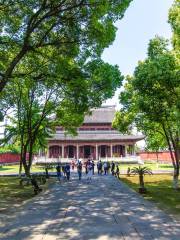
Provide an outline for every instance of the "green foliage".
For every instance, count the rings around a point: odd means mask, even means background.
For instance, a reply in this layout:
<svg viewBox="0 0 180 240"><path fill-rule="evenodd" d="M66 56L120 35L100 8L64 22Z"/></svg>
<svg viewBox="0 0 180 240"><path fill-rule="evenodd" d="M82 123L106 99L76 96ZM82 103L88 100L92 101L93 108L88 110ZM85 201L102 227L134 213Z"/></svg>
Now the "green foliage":
<svg viewBox="0 0 180 240"><path fill-rule="evenodd" d="M89 111L89 107L97 107L107 98L113 95L117 86L121 85L123 79L117 67L114 67L101 61L93 61L81 66L72 59L65 63L68 71L64 70L59 66L55 71L60 74L51 75L51 68L45 72L47 80L43 81L32 82L30 77L21 78L21 82L17 77L8 85L3 93L3 100L0 104L0 109L7 109L11 108L10 125L6 126L6 142L11 140L20 142L22 154L22 161L25 165L27 151L30 155L28 166L30 168L32 161L32 154L37 152L40 147L45 147L47 143L47 139L51 137L55 130L55 126L59 125L63 126L65 130L73 134L76 134L76 128L83 122L84 114ZM108 81L104 82L105 73Z"/></svg>
<svg viewBox="0 0 180 240"><path fill-rule="evenodd" d="M157 132L155 133L156 130L153 130L152 128L148 130L148 133L145 140L146 142L146 150L150 151L154 151L156 152L161 151L167 149L167 145L166 140L164 136L164 135L159 132Z"/></svg>
<svg viewBox="0 0 180 240"><path fill-rule="evenodd" d="M4 117L2 112L0 110L0 122L4 120Z"/></svg>
<svg viewBox="0 0 180 240"><path fill-rule="evenodd" d="M149 58L154 59L166 52L168 49L168 40L162 37L156 36L155 38L150 40L148 48L148 54Z"/></svg>
<svg viewBox="0 0 180 240"><path fill-rule="evenodd" d="M118 130L122 133L126 133L130 134L132 130L132 126L131 124L134 118L134 117L133 113L128 113L128 114L122 111L117 111L115 115L115 119L113 121L113 128L119 129Z"/></svg>
<svg viewBox="0 0 180 240"><path fill-rule="evenodd" d="M180 0L174 0L174 3L169 12L169 22L171 25L173 32L173 38L172 40L175 51L177 51L178 56L179 58L180 44Z"/></svg>
<svg viewBox="0 0 180 240"><path fill-rule="evenodd" d="M0 86L0 93L9 82L15 77L31 76L31 80L37 80L37 76L41 77L48 62L56 68L60 64L57 57L68 59L78 59L79 62L84 63L100 57L104 49L110 45L115 39L116 28L114 24L115 21L122 18L131 0L126 0L122 1L116 0L101 0L97 1L93 0L61 1L57 0L53 1L42 1L38 0L16 1L8 0L2 2L0 6L0 64L0 75L1 79ZM29 72L28 66L31 61L31 68Z"/></svg>
<svg viewBox="0 0 180 240"><path fill-rule="evenodd" d="M147 174L151 175L152 173L151 169L147 167L143 167L139 166L138 167L134 167L132 168L130 173L133 174L143 176Z"/></svg>
<svg viewBox="0 0 180 240"><path fill-rule="evenodd" d="M175 159L172 154L172 159L175 169L179 169L180 149L179 141L180 137L180 92L180 80L179 75L180 65L176 55L173 51L168 50L167 40L159 37L156 37L150 41L148 49L148 57L143 61L139 62L134 72L133 77L127 77L124 90L120 96L121 103L123 107L117 115L113 125L124 133L128 132L128 134L135 125L138 130L145 134L148 148L157 150L159 149L168 147L171 152L175 151Z"/></svg>
<svg viewBox="0 0 180 240"><path fill-rule="evenodd" d="M1 146L0 151L0 153L15 153L19 154L20 152L20 147L19 146L11 145L7 145L5 146Z"/></svg>
<svg viewBox="0 0 180 240"><path fill-rule="evenodd" d="M102 102L113 95L117 87L120 87L123 79L117 66L112 66L102 61L101 56L103 50L111 44L115 38L116 28L113 23L122 17L131 0L121 1L114 0L112 1L96 1L92 0L84 1L34 1L34 0L22 2L9 0L3 2L0 6L0 25L1 29L0 40L0 93L1 91L0 111L6 112L11 109L12 113L9 119L11 123L6 129L6 140L20 141L22 161L24 166L30 168L32 155L41 146L45 147L47 139L54 133L55 126L60 124L65 130L75 134L75 130L83 121L84 114L91 108L100 106ZM26 163L26 155L29 151L29 164Z"/></svg>
<svg viewBox="0 0 180 240"><path fill-rule="evenodd" d="M139 166L140 167L134 167L130 170L130 174L134 174L139 176L139 179L140 191L138 192L142 193L146 193L146 190L144 184L144 175L148 174L151 175L152 175L152 173L151 169L147 167L143 167Z"/></svg>

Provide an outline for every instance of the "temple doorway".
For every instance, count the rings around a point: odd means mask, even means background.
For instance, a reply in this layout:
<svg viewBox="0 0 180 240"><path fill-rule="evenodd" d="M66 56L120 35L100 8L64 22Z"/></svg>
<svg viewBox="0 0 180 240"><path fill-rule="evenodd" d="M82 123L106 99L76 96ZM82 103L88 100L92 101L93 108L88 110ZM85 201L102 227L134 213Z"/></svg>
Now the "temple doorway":
<svg viewBox="0 0 180 240"><path fill-rule="evenodd" d="M70 146L72 145L68 146L68 158L74 158L75 154L74 150L74 146Z"/></svg>
<svg viewBox="0 0 180 240"><path fill-rule="evenodd" d="M84 146L84 158L86 158L90 157L91 153L91 146Z"/></svg>
<svg viewBox="0 0 180 240"><path fill-rule="evenodd" d="M113 147L113 155L116 157L125 157L125 146L121 145L116 145L114 146Z"/></svg>
<svg viewBox="0 0 180 240"><path fill-rule="evenodd" d="M56 145L54 146L50 146L49 149L49 157L52 158L59 158L61 155L61 147Z"/></svg>
<svg viewBox="0 0 180 240"><path fill-rule="evenodd" d="M104 158L105 158L107 154L106 151L106 146L104 145L102 145L100 149L100 156Z"/></svg>

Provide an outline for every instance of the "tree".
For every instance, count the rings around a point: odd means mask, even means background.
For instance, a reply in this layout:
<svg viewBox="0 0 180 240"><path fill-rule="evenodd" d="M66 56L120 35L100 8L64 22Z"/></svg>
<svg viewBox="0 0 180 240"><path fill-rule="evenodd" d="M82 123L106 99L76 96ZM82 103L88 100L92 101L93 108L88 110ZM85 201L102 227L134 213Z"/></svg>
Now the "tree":
<svg viewBox="0 0 180 240"><path fill-rule="evenodd" d="M147 174L151 175L152 173L151 169L147 167L143 167L139 166L140 167L133 167L130 172L132 174L139 175L139 185L140 185L139 189L139 193L146 193L147 191L145 187L144 180L144 175Z"/></svg>
<svg viewBox="0 0 180 240"><path fill-rule="evenodd" d="M1 32L0 37L0 92L4 89L7 83L18 77L21 78L27 75L31 75L31 82L41 78L44 71L44 66L47 62L51 62L55 66L59 64L57 60L56 56L67 58L72 57L78 59L83 62L99 58L105 48L109 46L113 41L115 37L116 28L113 24L117 19L121 19L131 0L126 0L122 1L116 0L76 0L72 1L66 0L33 0L19 1L8 0L0 2L0 28ZM35 61L34 69L28 69L28 65L29 61Z"/></svg>
<svg viewBox="0 0 180 240"><path fill-rule="evenodd" d="M171 25L173 32L173 36L172 41L174 48L174 49L178 55L178 59L180 56L179 57L180 52L179 54L180 48L180 0L175 0L174 3L171 8L169 12L169 22Z"/></svg>
<svg viewBox="0 0 180 240"><path fill-rule="evenodd" d="M148 49L148 56L145 61L139 62L134 72L133 77L128 77L124 92L120 95L121 102L123 106L122 110L117 115L114 126L125 132L129 131L131 126L135 126L144 133L147 134L154 132L156 137L156 132L164 137L171 154L172 161L174 168L174 187L177 188L179 172L180 148L180 104L179 106L180 98L180 85L179 72L180 66L176 56L173 51L168 50L168 41L158 36L150 41ZM119 116L123 116L120 120ZM122 122L124 118L126 122Z"/></svg>
<svg viewBox="0 0 180 240"><path fill-rule="evenodd" d="M6 140L8 142L11 138L20 143L21 150L20 173L22 165L23 165L26 175L30 177L30 170L32 163L33 155L38 147L44 146L48 137L54 132L56 124L64 127L64 129L74 134L76 129L83 121L84 114L88 111L90 107L97 107L106 99L113 95L117 87L121 85L123 78L118 70L117 66L112 66L101 61L95 61L89 62L83 66L71 59L71 61L64 62L63 66L66 66L66 71L62 69L61 64L56 70L50 63L48 69L45 73L46 79L45 81L31 81L28 75L19 81L19 78L13 80L8 85L3 93L3 100L0 104L0 109L11 109L11 113L9 117L11 124L7 127ZM50 74L52 71L52 67L55 74ZM106 75L106 81L103 80Z"/></svg>
<svg viewBox="0 0 180 240"><path fill-rule="evenodd" d="M0 112L0 122L4 120L3 114L4 113Z"/></svg>
<svg viewBox="0 0 180 240"><path fill-rule="evenodd" d="M156 158L158 164L159 156L159 151L161 151L167 149L167 143L166 143L164 135L160 134L159 132L149 131L150 132L146 133L146 145L145 149L149 151L155 151L156 155Z"/></svg>

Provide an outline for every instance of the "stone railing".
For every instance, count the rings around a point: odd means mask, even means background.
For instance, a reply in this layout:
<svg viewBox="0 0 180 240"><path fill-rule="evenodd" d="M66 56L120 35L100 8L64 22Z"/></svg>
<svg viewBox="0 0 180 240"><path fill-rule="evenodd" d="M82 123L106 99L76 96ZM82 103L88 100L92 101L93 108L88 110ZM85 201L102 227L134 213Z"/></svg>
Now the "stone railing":
<svg viewBox="0 0 180 240"><path fill-rule="evenodd" d="M128 163L132 163L143 164L143 162L139 156L133 155L135 156L129 155L131 156L121 157L113 157L101 158L99 159L103 162L106 161L110 161L110 162L114 161L115 162ZM45 164L52 163L63 163L68 162L76 159L72 158L54 158L40 157L36 157L33 162L35 164L41 163ZM88 159L82 159L83 161ZM95 162L97 161L96 159Z"/></svg>
<svg viewBox="0 0 180 240"><path fill-rule="evenodd" d="M117 162L128 163L132 163L143 164L143 162L139 156L134 155L132 156L131 154L130 156L122 157L116 157L108 158L110 157L106 158L101 158L101 161L108 161L113 162L111 161Z"/></svg>

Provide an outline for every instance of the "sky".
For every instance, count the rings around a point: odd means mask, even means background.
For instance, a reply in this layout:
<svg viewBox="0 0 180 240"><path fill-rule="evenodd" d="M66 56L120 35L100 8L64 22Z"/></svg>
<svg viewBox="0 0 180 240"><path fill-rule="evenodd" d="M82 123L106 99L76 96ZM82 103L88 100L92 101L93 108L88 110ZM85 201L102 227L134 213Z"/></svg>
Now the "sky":
<svg viewBox="0 0 180 240"><path fill-rule="evenodd" d="M168 19L168 11L172 4L174 0L133 0L126 12L123 19L119 21L115 24L118 29L115 41L113 43L109 48L104 50L103 57L104 61L114 65L117 64L121 72L124 76L133 74L133 72L136 66L138 61L146 58L147 48L149 40L153 38L157 35L163 36L167 38L171 38L171 28L167 21ZM118 97L120 90L118 90L113 98L107 101L106 104L114 104L119 108L119 104Z"/></svg>

